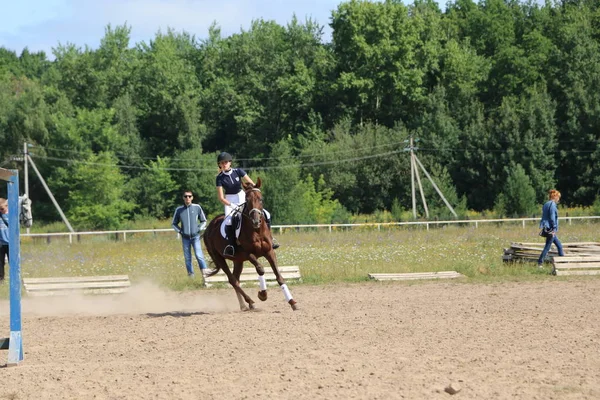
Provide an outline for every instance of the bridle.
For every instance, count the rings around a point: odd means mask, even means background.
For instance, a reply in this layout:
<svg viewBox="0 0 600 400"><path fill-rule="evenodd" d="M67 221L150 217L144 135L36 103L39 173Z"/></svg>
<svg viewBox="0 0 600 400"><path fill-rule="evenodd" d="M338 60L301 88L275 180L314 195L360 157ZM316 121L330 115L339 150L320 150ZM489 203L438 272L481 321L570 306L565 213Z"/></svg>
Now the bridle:
<svg viewBox="0 0 600 400"><path fill-rule="evenodd" d="M28 217L26 212L22 210L19 215L20 221L20 223L26 226L28 226L29 221L32 221L32 217ZM31 226L30 224L29 226Z"/></svg>
<svg viewBox="0 0 600 400"><path fill-rule="evenodd" d="M251 221L254 229L259 229L261 225L262 221L263 212L262 208L257 208L255 207L248 211L248 216L247 216ZM256 188L252 188L251 191L256 191L260 193L260 189ZM248 206L248 202L244 202L244 209L245 211L247 204ZM244 215L244 213L241 214Z"/></svg>

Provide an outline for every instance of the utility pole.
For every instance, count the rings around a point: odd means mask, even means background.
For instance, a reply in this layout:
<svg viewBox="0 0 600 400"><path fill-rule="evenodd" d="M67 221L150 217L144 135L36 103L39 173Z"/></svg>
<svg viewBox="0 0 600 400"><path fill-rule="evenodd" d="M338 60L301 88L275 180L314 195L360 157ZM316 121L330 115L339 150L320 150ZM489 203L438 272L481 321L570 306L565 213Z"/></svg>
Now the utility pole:
<svg viewBox="0 0 600 400"><path fill-rule="evenodd" d="M444 202L447 207L452 213L455 217L459 217L458 216L452 207L446 199L441 191L435 183L420 161L415 154L415 159L431 183L438 194Z"/></svg>
<svg viewBox="0 0 600 400"><path fill-rule="evenodd" d="M23 150L24 157L23 155L24 161L24 189L27 199L30 199L29 195L29 191L28 170L28 145L25 141L24 143ZM28 234L30 233L30 229L28 226L26 229L26 233Z"/></svg>
<svg viewBox="0 0 600 400"><path fill-rule="evenodd" d="M410 151L411 175L411 189L413 213L413 218L417 219L416 209L415 176L417 181L426 216L427 219L429 216L428 208L424 194L419 173L419 167L420 167L440 197L441 197L445 204L455 217L457 217L456 213L444 196L440 190L415 154L415 152L419 148L414 146L414 141L418 142L420 139L415 139L411 136L410 140L405 140L404 143L409 143L409 147L404 149L404 151Z"/></svg>
<svg viewBox="0 0 600 400"><path fill-rule="evenodd" d="M37 175L50 198L70 232L74 233L75 232L53 195L41 174L37 168L36 164L30 156L28 152L24 155L25 159L25 163L30 162L34 170ZM27 179L27 171L26 173L26 181ZM27 181L26 186L27 188L28 183Z"/></svg>
<svg viewBox="0 0 600 400"><path fill-rule="evenodd" d="M425 212L427 219L429 216L428 209L423 190L417 165L415 160L416 160L415 150L418 150L418 148L414 146L414 141L418 142L420 139L414 139L411 135L410 140L405 140L404 143L409 143L409 147L404 149L406 151L410 151L411 181L411 192L412 202L413 218L416 219L417 218L416 207L416 201L415 178L416 178L420 193L421 199L423 203Z"/></svg>
<svg viewBox="0 0 600 400"><path fill-rule="evenodd" d="M426 217L427 218L429 218L429 214L427 205L422 186L419 172L417 167L416 166L416 156L413 151L412 156L412 162L415 167L414 169L416 174L417 181L419 188L420 193L423 204Z"/></svg>
<svg viewBox="0 0 600 400"><path fill-rule="evenodd" d="M415 173L414 152L415 148L414 145L413 138L411 135L410 140L406 140L403 142L410 143L408 147L403 150L411 152L410 153L411 180L411 197L412 201L413 219L417 219L416 208L415 183Z"/></svg>

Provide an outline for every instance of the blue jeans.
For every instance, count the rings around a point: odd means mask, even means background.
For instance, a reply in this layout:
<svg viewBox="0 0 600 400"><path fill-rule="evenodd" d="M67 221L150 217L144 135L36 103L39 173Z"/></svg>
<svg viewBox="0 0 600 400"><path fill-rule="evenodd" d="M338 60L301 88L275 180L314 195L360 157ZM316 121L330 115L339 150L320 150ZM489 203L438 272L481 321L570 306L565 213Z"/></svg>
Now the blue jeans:
<svg viewBox="0 0 600 400"><path fill-rule="evenodd" d="M193 265L192 267L191 248L193 247L196 258L200 268L204 272L207 267L201 247L200 238L201 237L198 235L190 239L182 236L182 244L186 267L188 275L194 275Z"/></svg>
<svg viewBox="0 0 600 400"><path fill-rule="evenodd" d="M564 256L564 253L562 245L556 234L549 237L546 237L546 241L545 246L538 260L538 264L542 264L550 249L552 244L554 243L558 250L559 257L560 256Z"/></svg>

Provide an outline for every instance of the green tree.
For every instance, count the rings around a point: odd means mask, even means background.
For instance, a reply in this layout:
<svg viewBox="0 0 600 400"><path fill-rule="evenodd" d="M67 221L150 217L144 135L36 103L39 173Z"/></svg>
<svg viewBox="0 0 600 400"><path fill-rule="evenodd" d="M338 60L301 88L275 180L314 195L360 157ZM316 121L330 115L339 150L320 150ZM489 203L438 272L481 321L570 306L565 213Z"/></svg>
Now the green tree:
<svg viewBox="0 0 600 400"><path fill-rule="evenodd" d="M135 204L123 198L125 179L116 164L116 158L110 153L104 152L97 155L92 155L82 162L78 162L66 167L57 168L54 175L49 179L49 186L56 188L58 192L67 192L69 196L63 197L65 201L64 208L66 214L73 226L79 229L118 229L123 221L129 217Z"/></svg>
<svg viewBox="0 0 600 400"><path fill-rule="evenodd" d="M319 176L319 181L315 183L313 177L309 174L305 180L300 181L292 191L291 200L293 204L292 212L290 218L296 224L309 224L313 223L326 224L334 222L334 217L343 215L343 208L339 202L331 198L332 194L331 190L325 188L325 184L323 176Z"/></svg>
<svg viewBox="0 0 600 400"><path fill-rule="evenodd" d="M129 194L127 198L131 199L136 206L136 211L143 216L148 216L159 219L163 219L169 217L174 212L175 200L177 197L177 183L172 179L168 170L169 166L169 159L158 157L156 161L151 161L145 165L146 169L138 177L134 178L128 182L127 187Z"/></svg>
<svg viewBox="0 0 600 400"><path fill-rule="evenodd" d="M116 99L113 104L114 114L113 125L117 134L122 140L122 145L117 153L119 157L125 165L140 166L143 164L143 157L148 154L147 146L142 140L138 125L138 117L139 111L135 105L131 96L129 93L125 93Z"/></svg>
<svg viewBox="0 0 600 400"><path fill-rule="evenodd" d="M9 154L18 154L22 152L22 145L24 141L43 144L47 143L49 139L48 125L50 120L49 110L44 98L43 89L39 84L24 77L0 81L0 105L4 105L0 114L0 126L3 136L0 157L4 158Z"/></svg>
<svg viewBox="0 0 600 400"><path fill-rule="evenodd" d="M272 21L255 20L248 31L243 31L224 39L220 37L220 30L215 26L211 27L208 39L202 43L200 50L204 66L198 74L204 88L202 100L203 114L207 122L208 135L204 148L218 150L242 147L249 155L266 156L264 143L276 143L291 135L294 139L305 133L307 121L315 122L321 120L319 107L326 107L327 103L322 94L328 89L322 81L333 64L329 52L321 45L322 29L311 19L302 24L294 17L285 28Z"/></svg>
<svg viewBox="0 0 600 400"><path fill-rule="evenodd" d="M317 176L323 175L328 177L327 185L334 192L334 198L340 201L346 209L354 213L371 213L379 209L390 209L394 197L402 198L404 204L410 204L410 174L409 159L404 151L409 133L400 125L390 129L380 125L368 124L353 127L349 120L342 121L331 131L328 143L316 142L305 148L301 154L308 164L315 165L305 168L307 172Z"/></svg>
<svg viewBox="0 0 600 400"><path fill-rule="evenodd" d="M193 147L202 141L206 130L200 119L199 97L202 90L195 74L195 67L191 60L196 48L195 38L186 33L178 34L171 30L165 34L158 33L153 41L148 44L142 43L138 45L140 53L139 68L136 73L135 89L133 94L136 99L136 105L140 111L139 118L139 128L143 140L148 143L149 152L154 155L171 156L178 150Z"/></svg>
<svg viewBox="0 0 600 400"><path fill-rule="evenodd" d="M112 106L115 100L130 92L134 79L134 72L139 66L139 52L135 49L130 49L130 39L131 27L125 24L114 28L109 24L105 29L105 35L101 40L99 48L94 53L94 72L98 75L100 89L103 97L101 102L107 106Z"/></svg>
<svg viewBox="0 0 600 400"><path fill-rule="evenodd" d="M172 176L177 185L177 188L180 194L185 190L192 190L194 194L194 202L201 205L207 217L212 217L223 213L223 205L218 201L216 193L216 177L218 169L216 161L218 155L214 153L202 153L199 147L195 147L177 152L170 163L172 170ZM180 200L180 196L175 197Z"/></svg>
<svg viewBox="0 0 600 400"><path fill-rule="evenodd" d="M340 100L342 109L340 114L352 117L354 121L361 123L369 121L391 127L399 120L406 121L419 109L425 93L423 82L427 82L427 76L421 65L436 66L430 60L427 50L436 47L434 34L420 21L411 22L408 8L399 1L389 0L378 2L352 0L340 4L332 15L332 45L337 64L333 89ZM421 17L431 16L421 11L426 7L415 7L412 14ZM426 18L435 26L435 18ZM419 35L423 36L424 41L420 40Z"/></svg>
<svg viewBox="0 0 600 400"><path fill-rule="evenodd" d="M53 69L48 75L48 79L52 79L51 83L57 87L60 91L64 92L73 105L81 108L92 109L105 106L105 95L101 78L95 70L95 58L94 53L88 46L83 50L72 44L58 45L53 51L55 58Z"/></svg>
<svg viewBox="0 0 600 400"><path fill-rule="evenodd" d="M531 215L534 212L536 204L536 194L529 178L524 169L520 164L515 164L510 169L503 192L499 194L496 200L495 209L497 213L503 216L514 217L523 217Z"/></svg>
<svg viewBox="0 0 600 400"><path fill-rule="evenodd" d="M567 201L576 204L591 204L597 194L600 156L600 80L600 48L598 22L598 5L590 2L566 2L552 10L554 15L553 23L549 25L547 33L557 48L551 55L548 65L549 79L549 92L557 104L556 113L558 140L561 144L556 173L557 183L563 192L570 194Z"/></svg>
<svg viewBox="0 0 600 400"><path fill-rule="evenodd" d="M287 140L283 140L273 145L271 152L271 158L268 164L268 170L260 173L263 178L262 192L263 192L264 207L268 209L275 224L294 223L294 199L292 194L296 186L300 180L300 171L298 159L292 156L292 152L291 137Z"/></svg>

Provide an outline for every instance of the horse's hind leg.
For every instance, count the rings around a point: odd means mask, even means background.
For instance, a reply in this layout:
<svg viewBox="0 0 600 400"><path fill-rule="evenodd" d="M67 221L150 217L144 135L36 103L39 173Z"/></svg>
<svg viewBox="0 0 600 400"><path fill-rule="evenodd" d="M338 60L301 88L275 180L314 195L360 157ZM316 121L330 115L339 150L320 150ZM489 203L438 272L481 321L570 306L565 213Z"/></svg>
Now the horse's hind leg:
<svg viewBox="0 0 600 400"><path fill-rule="evenodd" d="M267 293L267 289L266 280L264 276L264 268L253 254L249 254L249 261L255 266L258 276L259 285L258 298L262 301L266 301L268 297Z"/></svg>
<svg viewBox="0 0 600 400"><path fill-rule="evenodd" d="M236 293L240 305L240 309L243 311L251 310L255 309L254 302L242 289L240 283L240 277L242 270L243 266L243 262L239 261L234 261L234 269L232 274L228 274L229 282L233 287ZM249 305L246 307L245 302Z"/></svg>
<svg viewBox="0 0 600 400"><path fill-rule="evenodd" d="M254 302L243 290L240 285L239 281L234 278L229 281L235 291L240 306L240 310L242 311L255 310Z"/></svg>
<svg viewBox="0 0 600 400"><path fill-rule="evenodd" d="M236 295L240 306L240 310L244 311L248 311L249 308L247 306L242 295L236 290Z"/></svg>

